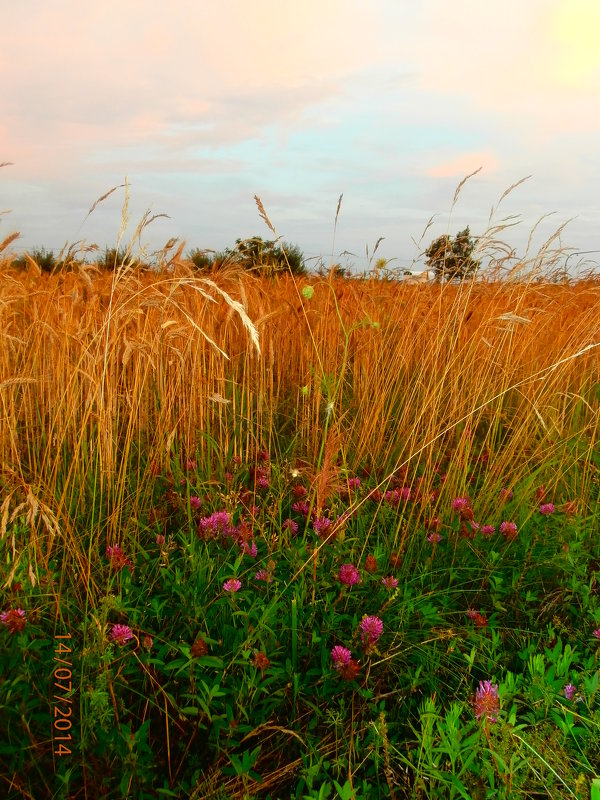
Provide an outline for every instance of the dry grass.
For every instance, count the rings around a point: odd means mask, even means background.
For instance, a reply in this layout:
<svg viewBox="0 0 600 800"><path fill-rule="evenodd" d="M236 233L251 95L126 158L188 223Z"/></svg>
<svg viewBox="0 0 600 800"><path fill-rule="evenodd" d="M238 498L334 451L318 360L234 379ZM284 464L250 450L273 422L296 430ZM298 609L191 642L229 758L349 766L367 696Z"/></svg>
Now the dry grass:
<svg viewBox="0 0 600 800"><path fill-rule="evenodd" d="M111 519L109 539L122 529L121 508L143 513L145 453L162 466L172 456L208 451L207 432L224 454L247 457L262 445L275 452L285 438L298 440L294 454L316 464L323 445L323 429L339 443L338 453L328 455L351 469L362 463L394 469L419 452L426 486L440 447L452 445L449 492L465 490L465 464L475 443L468 430L478 432L479 447L489 451L493 475L519 479L536 461L555 462L557 483L570 455L565 446L575 434L591 448L598 438L599 370L600 284L591 280L567 285L517 281L417 286L378 280L313 279L314 296L307 300L301 293L303 283L286 276L274 282L233 271L207 281L178 260L172 273L151 274L125 268L109 276L89 267L52 276L15 270L5 261L0 291L0 462L8 485L30 487L68 530L69 520L85 507L85 471L97 470L97 487ZM125 500L126 470L139 469L139 497Z"/></svg>

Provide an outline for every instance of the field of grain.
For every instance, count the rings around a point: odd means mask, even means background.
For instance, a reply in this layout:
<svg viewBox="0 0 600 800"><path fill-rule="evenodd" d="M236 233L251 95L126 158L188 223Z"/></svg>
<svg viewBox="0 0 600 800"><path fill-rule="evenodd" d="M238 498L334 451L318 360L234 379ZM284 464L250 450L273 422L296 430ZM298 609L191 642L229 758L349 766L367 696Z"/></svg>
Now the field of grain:
<svg viewBox="0 0 600 800"><path fill-rule="evenodd" d="M207 276L182 258L160 273L120 265L111 272L86 264L51 274L17 268L8 256L0 266L0 606L4 611L2 707L11 707L0 775L14 796L37 797L56 786L42 768L31 771L18 743L62 777L63 797L388 797L421 796L534 797L552 782L554 797L575 796L573 782L592 785L599 727L598 683L598 520L600 392L600 282L592 278L559 282L530 278L415 285L374 277L262 277L232 268ZM69 632L79 745L61 760L50 742L52 708L45 699L54 669L47 648L59 631ZM549 701L575 680L568 667L550 677L538 658L550 660L557 641L577 654L582 672L578 723ZM355 630L364 613L382 618L389 640L364 637L355 673L327 660L343 629ZM503 714L458 722L477 684L474 677L500 682ZM451 714L483 759L478 767L444 748ZM126 658L127 641L114 636L114 626L129 628L138 642ZM267 595L247 588L260 565ZM485 521L496 526L494 547L478 533ZM214 514L228 513L227 548ZM519 528L519 539L497 529L507 521ZM556 731L555 760L542 747ZM99 774L105 777L103 795L90 788ZM16 607L26 612L27 626L15 623ZM495 777L499 794L485 794ZM16 699L25 683L37 688Z"/></svg>

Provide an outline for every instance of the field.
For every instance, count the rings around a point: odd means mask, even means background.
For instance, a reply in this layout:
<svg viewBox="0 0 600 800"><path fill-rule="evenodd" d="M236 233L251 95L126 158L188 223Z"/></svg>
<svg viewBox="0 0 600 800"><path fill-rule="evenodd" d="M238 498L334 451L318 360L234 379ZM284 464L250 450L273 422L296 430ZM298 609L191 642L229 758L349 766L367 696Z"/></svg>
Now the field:
<svg viewBox="0 0 600 800"><path fill-rule="evenodd" d="M525 274L460 283L412 285L382 278L266 277L230 268L208 275L177 257L169 270L151 273L123 264L109 271L82 264L51 274L6 259L0 265L0 793L3 797L44 798L572 798L600 798L600 282L593 278L558 281Z"/></svg>

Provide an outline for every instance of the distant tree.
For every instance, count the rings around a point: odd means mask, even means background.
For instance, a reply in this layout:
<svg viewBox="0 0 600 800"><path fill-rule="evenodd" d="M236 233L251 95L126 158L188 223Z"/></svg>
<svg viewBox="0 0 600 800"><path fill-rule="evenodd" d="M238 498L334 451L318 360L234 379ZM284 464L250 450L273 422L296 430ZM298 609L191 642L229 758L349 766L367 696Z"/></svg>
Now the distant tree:
<svg viewBox="0 0 600 800"><path fill-rule="evenodd" d="M118 249L114 247L107 248L97 257L96 262L97 266L101 269L109 271L118 270L122 265L133 266L140 266L139 259L128 254L126 250L122 248Z"/></svg>
<svg viewBox="0 0 600 800"><path fill-rule="evenodd" d="M437 281L465 280L475 275L480 266L481 262L472 258L475 244L471 236L469 226L465 229L457 233L453 240L448 234L441 236L434 240L425 252L427 268L433 270Z"/></svg>
<svg viewBox="0 0 600 800"><path fill-rule="evenodd" d="M13 263L19 268L27 268L33 260L41 271L47 273L52 273L58 270L61 266L52 250L47 250L44 248L35 248L17 257Z"/></svg>
<svg viewBox="0 0 600 800"><path fill-rule="evenodd" d="M201 271L211 271L215 262L215 258L214 254L207 250L201 250L197 248L190 251L188 255L189 260L194 264L195 268Z"/></svg>
<svg viewBox="0 0 600 800"><path fill-rule="evenodd" d="M261 236L255 236L248 239L237 239L233 254L238 262L248 269L256 270L262 274L272 275L291 271L292 275L306 275L307 271L305 266L303 253L298 246L285 243L281 244L276 241L263 240Z"/></svg>

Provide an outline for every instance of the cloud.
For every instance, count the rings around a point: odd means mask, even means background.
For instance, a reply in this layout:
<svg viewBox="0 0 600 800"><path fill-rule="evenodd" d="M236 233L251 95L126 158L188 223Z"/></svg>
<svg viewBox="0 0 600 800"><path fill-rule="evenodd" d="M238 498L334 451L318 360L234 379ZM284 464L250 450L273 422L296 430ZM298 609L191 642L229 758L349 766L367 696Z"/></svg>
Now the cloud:
<svg viewBox="0 0 600 800"><path fill-rule="evenodd" d="M481 168L486 173L497 172L500 167L497 157L492 152L469 152L445 161L425 170L425 174L434 178L463 178L468 175Z"/></svg>

